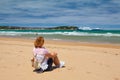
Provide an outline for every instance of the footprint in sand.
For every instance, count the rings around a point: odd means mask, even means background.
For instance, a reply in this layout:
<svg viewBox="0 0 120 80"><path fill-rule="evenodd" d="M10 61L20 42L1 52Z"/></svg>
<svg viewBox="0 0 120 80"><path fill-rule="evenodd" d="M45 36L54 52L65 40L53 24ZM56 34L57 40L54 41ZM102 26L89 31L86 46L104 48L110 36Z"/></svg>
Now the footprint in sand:
<svg viewBox="0 0 120 80"><path fill-rule="evenodd" d="M120 80L119 78L114 78L114 80Z"/></svg>
<svg viewBox="0 0 120 80"><path fill-rule="evenodd" d="M18 52L24 52L22 50Z"/></svg>
<svg viewBox="0 0 120 80"><path fill-rule="evenodd" d="M85 73L90 74L92 73L88 71Z"/></svg>
<svg viewBox="0 0 120 80"><path fill-rule="evenodd" d="M120 54L117 53L114 55L118 56Z"/></svg>
<svg viewBox="0 0 120 80"><path fill-rule="evenodd" d="M74 68L70 67L66 70L72 70Z"/></svg>

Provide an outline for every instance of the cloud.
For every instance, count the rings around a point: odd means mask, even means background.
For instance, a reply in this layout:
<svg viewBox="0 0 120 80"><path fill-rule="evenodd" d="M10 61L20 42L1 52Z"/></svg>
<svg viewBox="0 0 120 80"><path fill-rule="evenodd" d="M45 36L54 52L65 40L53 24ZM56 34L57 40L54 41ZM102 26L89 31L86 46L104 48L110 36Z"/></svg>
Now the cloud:
<svg viewBox="0 0 120 80"><path fill-rule="evenodd" d="M120 22L120 16L119 18L120 12L120 1L118 0L81 0L1 0L0 5L0 24L11 24L9 25L16 24L16 25L23 24L37 24L38 26L44 24L52 26L52 25L57 24L59 25L64 24L69 25L92 24L98 24L120 25L119 20Z"/></svg>

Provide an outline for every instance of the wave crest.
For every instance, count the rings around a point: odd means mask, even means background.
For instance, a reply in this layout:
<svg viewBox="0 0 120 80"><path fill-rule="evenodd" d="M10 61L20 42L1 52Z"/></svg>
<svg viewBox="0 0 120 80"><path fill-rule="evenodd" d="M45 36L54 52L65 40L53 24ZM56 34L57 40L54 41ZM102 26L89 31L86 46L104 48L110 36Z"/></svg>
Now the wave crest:
<svg viewBox="0 0 120 80"><path fill-rule="evenodd" d="M55 32L23 32L9 31L0 31L0 35L8 35L12 36L23 35L37 35L35 34L40 35L59 35L72 36L107 36L105 37L109 36L107 37L113 36L120 37L120 34L107 32L108 33L96 33L82 32L75 31L69 32L59 32L61 31Z"/></svg>

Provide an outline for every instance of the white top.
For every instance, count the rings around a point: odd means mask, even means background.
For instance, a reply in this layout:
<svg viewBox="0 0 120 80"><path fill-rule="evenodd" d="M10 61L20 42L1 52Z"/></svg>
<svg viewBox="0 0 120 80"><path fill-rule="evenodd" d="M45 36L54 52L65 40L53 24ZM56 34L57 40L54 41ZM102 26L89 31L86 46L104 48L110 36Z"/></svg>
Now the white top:
<svg viewBox="0 0 120 80"><path fill-rule="evenodd" d="M45 54L48 54L48 50L44 48L34 48L33 51L33 53L35 57L35 61L39 62L40 66L40 68L44 69L43 70L47 69L48 66L47 61L49 59L45 58Z"/></svg>

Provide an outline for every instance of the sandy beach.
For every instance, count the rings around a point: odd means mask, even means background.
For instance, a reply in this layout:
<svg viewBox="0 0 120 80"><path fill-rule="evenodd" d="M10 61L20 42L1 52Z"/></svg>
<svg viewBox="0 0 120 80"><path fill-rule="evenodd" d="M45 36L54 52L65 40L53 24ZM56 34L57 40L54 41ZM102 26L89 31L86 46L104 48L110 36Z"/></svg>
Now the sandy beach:
<svg viewBox="0 0 120 80"><path fill-rule="evenodd" d="M120 80L120 45L110 44L96 44L86 43L64 42L60 41L60 42L56 40L57 41L50 41L48 40L46 41L44 46L50 51L52 51L57 52L60 59L60 60L65 61L65 66L64 68L60 68L54 69L52 71L41 73L38 74L38 73L33 72L33 67L32 69L30 60L32 57L32 50L34 46L33 45L34 40L23 39L17 38L8 38L0 37L0 80Z"/></svg>

